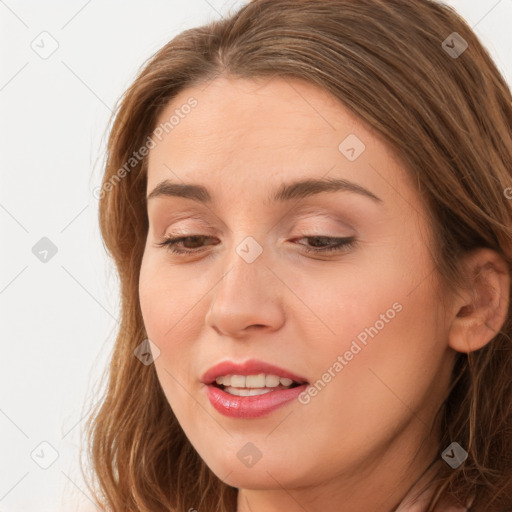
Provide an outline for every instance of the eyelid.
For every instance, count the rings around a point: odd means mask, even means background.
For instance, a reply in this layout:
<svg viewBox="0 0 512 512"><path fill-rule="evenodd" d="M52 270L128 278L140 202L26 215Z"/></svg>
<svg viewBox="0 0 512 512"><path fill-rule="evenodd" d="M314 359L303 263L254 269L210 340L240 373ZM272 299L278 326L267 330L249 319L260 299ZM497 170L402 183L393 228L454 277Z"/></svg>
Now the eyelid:
<svg viewBox="0 0 512 512"><path fill-rule="evenodd" d="M177 217L173 216L172 218L166 217L165 222L162 220L155 219L154 226L154 232L161 235L171 232L175 236L187 236L191 233L199 232L202 233L208 233L216 236L220 236L221 231L209 222L205 221L204 215L197 214L191 215L184 215Z"/></svg>
<svg viewBox="0 0 512 512"><path fill-rule="evenodd" d="M353 218L324 207L306 205L298 207L294 212L293 210L287 213L283 219L284 223L287 221L293 223L292 228L295 229L298 223L304 221L308 221L312 219L316 220L317 218L334 223L338 227L340 226L351 229L350 220Z"/></svg>
<svg viewBox="0 0 512 512"><path fill-rule="evenodd" d="M292 232L297 232L300 234L324 236L337 237L344 237L356 235L355 231L347 222L339 221L329 218L330 222L323 220L316 222L312 222L308 220L301 219L293 224L290 230Z"/></svg>

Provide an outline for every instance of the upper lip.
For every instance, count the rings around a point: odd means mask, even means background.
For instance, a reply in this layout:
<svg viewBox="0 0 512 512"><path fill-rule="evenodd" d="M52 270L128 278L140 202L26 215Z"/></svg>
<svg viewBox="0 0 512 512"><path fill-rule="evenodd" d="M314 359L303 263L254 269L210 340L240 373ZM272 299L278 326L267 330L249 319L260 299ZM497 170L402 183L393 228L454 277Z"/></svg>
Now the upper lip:
<svg viewBox="0 0 512 512"><path fill-rule="evenodd" d="M205 384L211 384L215 381L217 377L229 375L254 375L263 373L266 374L276 375L283 378L288 378L301 384L309 382L305 378L272 364L255 359L251 359L241 363L237 363L230 361L224 361L215 365L205 372L201 378L201 382Z"/></svg>

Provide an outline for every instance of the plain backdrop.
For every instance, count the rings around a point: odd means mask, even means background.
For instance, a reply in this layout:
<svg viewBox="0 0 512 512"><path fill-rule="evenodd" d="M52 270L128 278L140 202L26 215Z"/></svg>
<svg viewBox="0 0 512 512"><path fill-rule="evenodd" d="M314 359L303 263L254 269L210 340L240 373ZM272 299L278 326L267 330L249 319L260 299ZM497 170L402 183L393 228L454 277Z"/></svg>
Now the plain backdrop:
<svg viewBox="0 0 512 512"><path fill-rule="evenodd" d="M100 184L107 126L112 109L145 60L180 31L225 16L246 2L211 0L152 0L145 2L113 0L87 0L32 2L0 0L0 128L1 160L0 215L2 230L0 289L2 347L1 368L0 431L2 436L0 459L0 512L49 512L94 510L79 469L80 434L99 376L107 364L115 337L119 307L117 278L100 239L97 218L98 202L92 191ZM512 0L454 0L449 2L470 23L508 81L512 85Z"/></svg>

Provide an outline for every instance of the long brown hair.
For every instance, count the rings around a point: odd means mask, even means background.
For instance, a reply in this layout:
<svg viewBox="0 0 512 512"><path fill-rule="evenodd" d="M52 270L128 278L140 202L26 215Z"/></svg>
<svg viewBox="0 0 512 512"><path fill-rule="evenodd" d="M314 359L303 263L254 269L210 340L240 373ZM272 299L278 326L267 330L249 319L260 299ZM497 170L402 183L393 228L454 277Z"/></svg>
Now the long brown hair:
<svg viewBox="0 0 512 512"><path fill-rule="evenodd" d="M108 386L86 425L88 454L92 471L85 479L99 506L111 511L186 511L231 512L236 509L237 491L217 478L194 450L177 421L163 393L153 365L143 365L133 352L146 336L139 303L138 279L148 226L146 206L146 158L133 156L148 140L164 107L183 89L210 81L221 75L246 78L294 77L315 84L327 91L375 129L400 154L423 197L434 233L432 252L441 282L451 291L464 283L459 259L473 248L488 247L500 253L512 269L511 205L506 190L512 186L512 99L509 87L471 28L450 6L428 0L254 0L227 18L185 31L161 48L145 65L120 102L111 128L99 207L99 219L103 240L119 272L122 304L119 328L108 373ZM465 503L474 496L473 510L500 511L512 506L512 379L511 320L509 314L502 329L486 346L475 352L457 354L451 387L438 413L442 420L440 452L455 439L470 455L456 470L442 463L431 481L435 488L428 510L446 498Z"/></svg>

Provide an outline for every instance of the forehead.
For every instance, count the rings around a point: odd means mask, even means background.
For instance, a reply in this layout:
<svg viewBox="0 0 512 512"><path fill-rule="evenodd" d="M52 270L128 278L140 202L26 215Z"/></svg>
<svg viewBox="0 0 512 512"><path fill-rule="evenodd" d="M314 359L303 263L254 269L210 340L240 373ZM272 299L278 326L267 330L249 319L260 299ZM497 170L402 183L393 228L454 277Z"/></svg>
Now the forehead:
<svg viewBox="0 0 512 512"><path fill-rule="evenodd" d="M164 179L222 185L225 189L241 183L252 190L265 189L272 183L278 184L293 178L322 177L326 175L351 179L367 187L382 188L385 184L368 165L371 161L392 180L397 178L388 174L400 174L399 163L394 153L377 132L352 113L340 102L323 89L301 80L276 78L252 80L227 78L219 78L208 83L182 90L166 107L159 116L160 138L154 138L156 146L150 150L148 164L148 192ZM349 161L340 148L348 137L356 137L364 148L357 160Z"/></svg>

